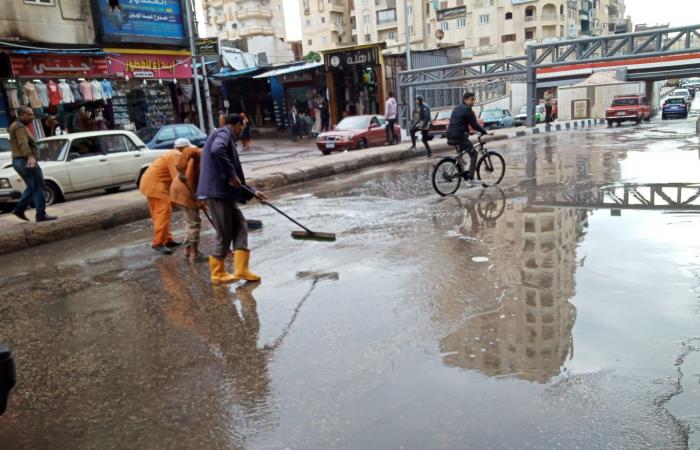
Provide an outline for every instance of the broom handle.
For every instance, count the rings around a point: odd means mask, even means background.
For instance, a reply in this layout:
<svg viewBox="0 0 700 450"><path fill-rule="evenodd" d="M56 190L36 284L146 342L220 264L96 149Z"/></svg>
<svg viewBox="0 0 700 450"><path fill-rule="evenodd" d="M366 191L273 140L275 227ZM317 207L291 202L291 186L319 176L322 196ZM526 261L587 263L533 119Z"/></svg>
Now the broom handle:
<svg viewBox="0 0 700 450"><path fill-rule="evenodd" d="M306 227L299 222L288 215L270 202L264 203L269 206L289 220L310 234L315 234L311 230ZM255 197L255 192L246 185L241 184L242 188Z"/></svg>

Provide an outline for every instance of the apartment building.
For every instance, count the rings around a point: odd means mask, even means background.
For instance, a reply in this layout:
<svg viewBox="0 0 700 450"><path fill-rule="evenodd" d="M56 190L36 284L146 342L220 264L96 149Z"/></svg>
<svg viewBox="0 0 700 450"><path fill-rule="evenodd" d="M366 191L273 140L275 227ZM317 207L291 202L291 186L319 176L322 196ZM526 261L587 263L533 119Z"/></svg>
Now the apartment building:
<svg viewBox="0 0 700 450"><path fill-rule="evenodd" d="M351 29L351 11L354 6L352 0L300 0L301 13L302 39L303 52L307 54L311 51L320 52L353 45Z"/></svg>
<svg viewBox="0 0 700 450"><path fill-rule="evenodd" d="M273 0L264 2L257 0L203 0L208 36L234 41L239 43L241 50L258 55L261 63L275 64L293 61L294 55L291 45L286 38L286 29L283 11L283 0Z"/></svg>

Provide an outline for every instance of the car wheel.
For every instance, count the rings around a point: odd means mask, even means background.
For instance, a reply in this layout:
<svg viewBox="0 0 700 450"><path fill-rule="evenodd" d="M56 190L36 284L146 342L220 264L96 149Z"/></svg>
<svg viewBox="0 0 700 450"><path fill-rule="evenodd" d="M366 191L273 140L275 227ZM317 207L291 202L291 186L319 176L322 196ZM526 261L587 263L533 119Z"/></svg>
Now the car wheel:
<svg viewBox="0 0 700 450"><path fill-rule="evenodd" d="M50 206L63 200L62 195L60 190L53 182L47 181L44 185L44 194L46 206Z"/></svg>
<svg viewBox="0 0 700 450"><path fill-rule="evenodd" d="M330 155L331 153L331 151L329 150L322 150L323 155Z"/></svg>
<svg viewBox="0 0 700 450"><path fill-rule="evenodd" d="M143 175L147 169L142 169L141 172L140 172L136 182L136 187L138 188L140 187L140 183Z"/></svg>
<svg viewBox="0 0 700 450"><path fill-rule="evenodd" d="M121 186L117 186L115 187L106 188L105 191L105 192L109 194L113 194L119 192L121 188Z"/></svg>
<svg viewBox="0 0 700 450"><path fill-rule="evenodd" d="M666 114L662 114L662 120L668 120L668 118Z"/></svg>
<svg viewBox="0 0 700 450"><path fill-rule="evenodd" d="M635 121L636 125L640 125L642 121L642 119L641 118L637 118Z"/></svg>
<svg viewBox="0 0 700 450"><path fill-rule="evenodd" d="M613 125L613 121L609 120L607 121L608 127L612 127Z"/></svg>
<svg viewBox="0 0 700 450"><path fill-rule="evenodd" d="M357 149L366 149L367 147L367 143L366 139L363 138L358 142Z"/></svg>

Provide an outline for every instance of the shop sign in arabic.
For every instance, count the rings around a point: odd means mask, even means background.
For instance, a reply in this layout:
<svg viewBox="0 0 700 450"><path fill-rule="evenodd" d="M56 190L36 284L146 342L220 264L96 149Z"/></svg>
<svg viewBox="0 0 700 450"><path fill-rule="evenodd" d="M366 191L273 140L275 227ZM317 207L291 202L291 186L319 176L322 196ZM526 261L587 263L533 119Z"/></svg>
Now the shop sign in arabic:
<svg viewBox="0 0 700 450"><path fill-rule="evenodd" d="M109 73L118 77L129 76L138 78L137 72L147 72L151 74L145 78L192 78L192 73L191 58L187 56L178 57L165 55L142 55L120 54L120 55L109 55Z"/></svg>
<svg viewBox="0 0 700 450"><path fill-rule="evenodd" d="M438 21L445 21L458 18L465 17L466 15L466 9L465 5L460 7L457 7L439 10L436 13Z"/></svg>
<svg viewBox="0 0 700 450"><path fill-rule="evenodd" d="M122 42L126 36L142 36L156 38L181 40L185 38L181 5L180 0L121 0L115 5L105 0L91 0L98 2L103 35L103 39L108 42Z"/></svg>
<svg viewBox="0 0 700 450"><path fill-rule="evenodd" d="M18 77L36 77L43 78L66 77L98 77L107 75L106 64L104 57L91 57L72 55L45 55L40 56L36 55L29 56L23 55L11 55L11 62L14 75Z"/></svg>
<svg viewBox="0 0 700 450"><path fill-rule="evenodd" d="M378 65L378 52L376 48L365 48L367 49L362 49L339 52L330 54L326 56L326 65L327 69L332 69L341 70L345 68L359 66L365 66L372 67Z"/></svg>
<svg viewBox="0 0 700 450"><path fill-rule="evenodd" d="M197 56L219 55L218 39L216 38L198 38L195 42L195 52Z"/></svg>

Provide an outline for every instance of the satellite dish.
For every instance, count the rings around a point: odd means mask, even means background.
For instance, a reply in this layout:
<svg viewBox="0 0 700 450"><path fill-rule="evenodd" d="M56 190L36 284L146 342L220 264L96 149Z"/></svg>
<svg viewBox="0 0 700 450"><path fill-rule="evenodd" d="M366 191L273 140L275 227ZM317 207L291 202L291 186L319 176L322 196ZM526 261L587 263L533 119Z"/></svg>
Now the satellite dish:
<svg viewBox="0 0 700 450"><path fill-rule="evenodd" d="M443 29L437 29L435 33L435 35L438 40L442 40L443 39L445 34Z"/></svg>

